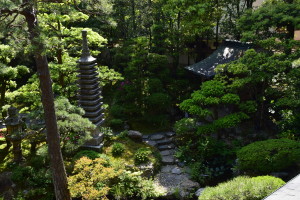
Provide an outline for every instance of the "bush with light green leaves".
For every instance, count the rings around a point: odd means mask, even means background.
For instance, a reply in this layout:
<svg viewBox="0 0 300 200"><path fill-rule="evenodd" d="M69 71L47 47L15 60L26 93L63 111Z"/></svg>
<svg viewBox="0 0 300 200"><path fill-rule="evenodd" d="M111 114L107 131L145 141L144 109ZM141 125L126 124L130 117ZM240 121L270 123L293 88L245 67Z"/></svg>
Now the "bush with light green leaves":
<svg viewBox="0 0 300 200"><path fill-rule="evenodd" d="M269 195L273 192L280 187L286 183L278 178L270 176L262 176L254 177L250 178L250 177L241 176L227 182L221 183L215 187L208 187L204 189L203 193L199 196L199 200L221 200L219 199L228 200L235 200L233 199L242 200L260 200Z"/></svg>

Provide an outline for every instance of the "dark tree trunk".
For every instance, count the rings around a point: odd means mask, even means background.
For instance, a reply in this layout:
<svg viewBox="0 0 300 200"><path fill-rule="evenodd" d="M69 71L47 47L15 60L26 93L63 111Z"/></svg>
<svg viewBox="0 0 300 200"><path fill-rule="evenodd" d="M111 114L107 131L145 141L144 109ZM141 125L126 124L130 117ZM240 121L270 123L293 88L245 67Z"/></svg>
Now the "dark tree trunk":
<svg viewBox="0 0 300 200"><path fill-rule="evenodd" d="M36 11L33 4L33 1L27 0L28 6L22 13L25 16L28 27L31 42L35 49L34 55L41 87L42 95L42 102L44 110L45 116L45 120L47 133L47 137L48 149L50 158L50 162L56 198L58 200L67 200L71 199L70 194L68 189L67 178L64 165L60 146L60 142L55 112L54 107L54 99L52 89L52 83L49 71L47 58L44 54L43 50L44 48L42 43L39 39L38 23L37 20Z"/></svg>
<svg viewBox="0 0 300 200"><path fill-rule="evenodd" d="M6 81L3 79L2 78L0 85L1 85L0 90L0 109L3 105L4 107L5 101L5 94L6 88L7 84L6 86Z"/></svg>

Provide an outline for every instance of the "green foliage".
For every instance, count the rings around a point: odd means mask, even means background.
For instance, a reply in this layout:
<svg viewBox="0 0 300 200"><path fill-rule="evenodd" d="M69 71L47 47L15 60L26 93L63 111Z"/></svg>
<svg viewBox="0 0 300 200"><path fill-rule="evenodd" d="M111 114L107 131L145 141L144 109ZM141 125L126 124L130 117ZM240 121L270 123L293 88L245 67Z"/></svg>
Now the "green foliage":
<svg viewBox="0 0 300 200"><path fill-rule="evenodd" d="M125 148L123 144L115 142L112 146L112 155L115 157L121 156L124 152L125 150Z"/></svg>
<svg viewBox="0 0 300 200"><path fill-rule="evenodd" d="M192 139L196 137L196 133L195 135L197 128L196 119L192 118L184 118L175 122L174 129L176 133L176 141L181 145L183 145L190 140L194 140Z"/></svg>
<svg viewBox="0 0 300 200"><path fill-rule="evenodd" d="M149 107L149 109L153 109L164 110L169 107L170 104L170 102L171 104L169 95L162 93L154 93L148 97L147 98L146 102Z"/></svg>
<svg viewBox="0 0 300 200"><path fill-rule="evenodd" d="M212 137L199 136L195 138L191 137L191 139L178 144L180 144L176 153L176 157L183 162L185 162L191 169L191 175L193 179L200 183L205 185L210 184L215 184L215 180L222 180L226 176L231 173L231 169L236 158L236 150L239 149L239 144L234 141L233 140L231 144L227 144L221 140L218 140Z"/></svg>
<svg viewBox="0 0 300 200"><path fill-rule="evenodd" d="M30 166L18 166L12 170L12 180L16 183L23 188L30 188L30 192L29 192L23 196L27 199L33 199L37 198L42 199L50 199L54 197L53 193L50 191L53 191L53 186L51 174L49 169L43 168L34 168Z"/></svg>
<svg viewBox="0 0 300 200"><path fill-rule="evenodd" d="M240 26L243 31L243 35L245 39L253 41L261 41L273 37L279 38L280 40L290 38L292 33L290 31L289 26L295 26L299 21L299 16L298 14L300 10L299 2L298 4L295 0L293 3L287 3L283 1L269 1L262 5L259 9L255 10L250 10L243 16L241 18L239 22ZM284 29L287 29L287 31L279 31ZM273 30L269 29L273 26ZM278 43L284 43L283 42Z"/></svg>
<svg viewBox="0 0 300 200"><path fill-rule="evenodd" d="M202 193L199 197L199 200L209 200L226 199L253 200L260 200L266 197L280 187L286 183L278 178L273 177L269 176L260 176L251 178L249 177L240 176L235 178L234 179L224 183L220 183L217 187L207 187Z"/></svg>
<svg viewBox="0 0 300 200"><path fill-rule="evenodd" d="M134 155L134 160L136 165L145 163L149 161L149 157L151 153L151 151L147 148L141 148L137 150Z"/></svg>
<svg viewBox="0 0 300 200"><path fill-rule="evenodd" d="M125 116L124 111L125 113L125 108L123 106L119 105L112 105L110 108L110 114L115 118L124 118Z"/></svg>
<svg viewBox="0 0 300 200"><path fill-rule="evenodd" d="M110 144L112 141L114 136L113 133L112 129L109 127L101 127L99 128L100 134L101 132L104 136L104 140L106 145L110 145Z"/></svg>
<svg viewBox="0 0 300 200"><path fill-rule="evenodd" d="M113 128L118 129L122 129L124 124L123 120L121 119L113 119L109 121L109 125Z"/></svg>
<svg viewBox="0 0 300 200"><path fill-rule="evenodd" d="M163 115L169 110L171 102L171 98L166 91L167 89L166 84L170 78L170 73L169 69L165 67L167 64L167 57L163 55L160 55L150 52L148 38L142 37L137 38L123 44L123 47L117 48L114 56L115 64L115 68L123 72L125 80L120 83L114 98L114 103L111 107L110 112L112 118L120 119L127 121L136 120L137 116L141 119L151 124L158 126L163 126L168 123L168 118ZM160 120L155 120L156 116L160 116Z"/></svg>
<svg viewBox="0 0 300 200"><path fill-rule="evenodd" d="M237 167L241 170L248 172L261 173L267 173L280 171L292 166L299 162L300 156L300 146L299 142L287 139L269 139L271 140L260 141L252 143L244 147L237 152L238 163Z"/></svg>
<svg viewBox="0 0 300 200"><path fill-rule="evenodd" d="M57 118L58 128L61 135L61 139L63 147L62 147L66 152L70 152L74 151L84 144L87 140L91 138L91 131L95 130L95 125L92 124L87 118L83 118L84 110L71 104L70 104L68 100L64 98L60 98L55 101L55 106Z"/></svg>
<svg viewBox="0 0 300 200"><path fill-rule="evenodd" d="M128 131L126 130L124 131L123 131L117 135L117 138L124 139L126 139L128 136Z"/></svg>
<svg viewBox="0 0 300 200"><path fill-rule="evenodd" d="M74 168L73 175L68 177L68 181L70 192L72 197L81 197L85 199L96 199L98 198L107 199L106 197L110 189L110 182L118 176L120 172L107 165L109 164L104 159L98 158L91 160L86 157L83 157L76 161Z"/></svg>
<svg viewBox="0 0 300 200"><path fill-rule="evenodd" d="M141 176L142 172L137 172L123 171L118 178L118 182L117 184L113 186L112 191L111 191L115 199L125 199L129 198L134 199L132 198L137 198L145 200L145 199L154 198L159 196L159 193L156 191L152 180L148 180L144 178Z"/></svg>
<svg viewBox="0 0 300 200"><path fill-rule="evenodd" d="M200 162L195 162L190 165L191 170L190 174L192 179L196 180L198 183L203 184L207 184L211 181L215 179L217 179L224 174L227 169L222 165L220 166L209 166Z"/></svg>
<svg viewBox="0 0 300 200"><path fill-rule="evenodd" d="M90 150L81 150L83 151L79 151L78 154L77 152L73 158L75 160L77 160L83 157L86 157L92 160L97 159L95 158L100 158L101 156L101 154L97 152Z"/></svg>
<svg viewBox="0 0 300 200"><path fill-rule="evenodd" d="M107 199L107 195L112 195L116 199L140 198L144 199L158 197L159 193L155 190L154 186L153 181L145 179L141 177L141 172L133 172L124 170L124 164L120 167L115 166L111 165L109 161L106 161L100 158L96 158L95 160L91 160L85 157L83 157L77 161L74 168L73 175L68 178L69 187L71 192L72 197L81 197L85 199Z"/></svg>

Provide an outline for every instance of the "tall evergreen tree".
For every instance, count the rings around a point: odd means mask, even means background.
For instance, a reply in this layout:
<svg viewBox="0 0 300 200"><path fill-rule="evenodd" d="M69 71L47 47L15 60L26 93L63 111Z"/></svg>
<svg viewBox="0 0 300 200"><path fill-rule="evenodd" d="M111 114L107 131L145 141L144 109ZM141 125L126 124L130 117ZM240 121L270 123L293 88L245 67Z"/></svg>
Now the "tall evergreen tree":
<svg viewBox="0 0 300 200"><path fill-rule="evenodd" d="M40 85L42 92L42 103L44 108L47 133L48 151L49 151L52 173L56 199L61 200L66 200L70 199L70 193L68 189L67 179L64 165L60 146L60 142L55 112L54 105L54 100L51 81L48 64L47 58L44 53L45 48L40 37L40 34L37 17L37 11L35 6L37 2L34 0L24 0L21 5L16 5L15 9L11 9L7 8L0 11L0 14L12 15L13 14L20 14L24 16L28 27L29 38L34 49L33 53L36 64L38 74L40 81Z"/></svg>

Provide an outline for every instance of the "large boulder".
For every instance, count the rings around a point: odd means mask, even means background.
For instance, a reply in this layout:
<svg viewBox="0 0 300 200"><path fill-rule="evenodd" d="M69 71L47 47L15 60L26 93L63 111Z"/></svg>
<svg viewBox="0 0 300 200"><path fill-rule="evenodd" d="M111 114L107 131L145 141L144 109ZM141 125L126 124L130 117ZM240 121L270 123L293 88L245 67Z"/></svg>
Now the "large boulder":
<svg viewBox="0 0 300 200"><path fill-rule="evenodd" d="M141 134L139 131L129 130L128 133L128 137L134 141L137 142L142 142L143 138L142 132Z"/></svg>

